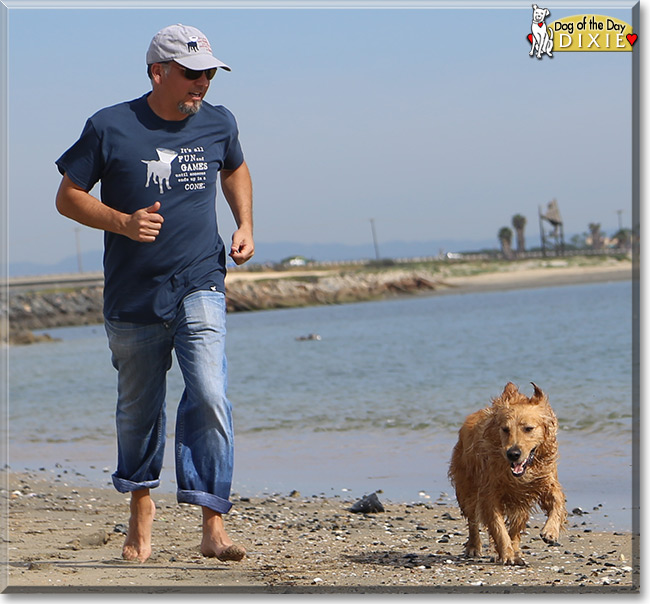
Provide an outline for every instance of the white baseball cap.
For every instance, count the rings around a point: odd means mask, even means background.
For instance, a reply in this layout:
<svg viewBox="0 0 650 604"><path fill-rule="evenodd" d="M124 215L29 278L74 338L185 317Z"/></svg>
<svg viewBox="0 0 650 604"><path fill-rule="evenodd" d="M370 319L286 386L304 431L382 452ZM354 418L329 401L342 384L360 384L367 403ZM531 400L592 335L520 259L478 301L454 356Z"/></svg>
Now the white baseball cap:
<svg viewBox="0 0 650 604"><path fill-rule="evenodd" d="M180 24L176 24L163 28L153 37L146 55L146 65L170 61L174 61L187 68L195 70L204 70L214 68L220 68L231 72L230 67L213 56L208 39L201 31L193 27Z"/></svg>

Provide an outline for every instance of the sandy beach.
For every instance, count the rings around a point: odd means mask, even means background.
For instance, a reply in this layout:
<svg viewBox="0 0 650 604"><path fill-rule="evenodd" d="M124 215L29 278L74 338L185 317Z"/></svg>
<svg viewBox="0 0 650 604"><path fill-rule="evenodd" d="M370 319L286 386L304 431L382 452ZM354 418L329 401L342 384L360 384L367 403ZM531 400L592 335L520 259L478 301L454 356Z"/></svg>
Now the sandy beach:
<svg viewBox="0 0 650 604"><path fill-rule="evenodd" d="M8 593L103 592L186 593L190 592L281 593L507 593L607 593L639 591L638 542L631 533L594 531L590 526L588 512L573 511L560 545L547 546L538 535L544 519L535 514L522 541L527 563L526 567L504 567L492 561L488 554L477 560L461 556L467 530L456 505L448 496L410 504L384 504L384 512L363 514L349 511L355 501L341 496L316 496L297 493L271 494L255 498L233 496L234 507L226 519L231 538L247 547L248 557L238 563L205 558L199 553L200 513L196 507L176 503L174 495L157 495L157 512L153 530L153 556L144 563L122 561L121 551L128 514L128 497L108 488L84 488L68 486L63 475L53 477L44 471L10 475L5 498L9 500Z"/></svg>
<svg viewBox="0 0 650 604"><path fill-rule="evenodd" d="M122 561L121 551L129 513L128 497L107 486L81 486L65 470L48 467L6 474L1 494L6 517L6 571L3 582L4 593L50 594L64 592L183 594L225 592L236 594L294 593L313 594L390 593L590 593L605 594L640 592L639 538L634 532L602 531L589 520L599 505L570 510L569 523L559 545L549 546L538 536L544 517L534 514L522 541L527 567L503 567L486 556L468 560L462 554L467 532L451 490L413 503L394 503L383 500L384 512L366 514L349 511L356 500L347 498L345 493L328 495L296 492L267 493L254 497L232 496L234 506L226 521L230 536L248 550L248 556L239 564L206 558L200 554L200 509L176 502L174 494L153 492L157 508L153 531L153 555L144 563ZM593 266L568 266L528 267L522 264L515 270L474 275L442 275L443 285L431 295L631 279L632 263L614 261ZM244 273L230 278L253 279Z"/></svg>
<svg viewBox="0 0 650 604"><path fill-rule="evenodd" d="M508 270L463 276L451 276L444 279L445 284L453 290L460 289L464 292L489 291L542 287L625 280L632 279L632 263L628 261L612 261L599 264L580 266L573 266L561 261L550 261L548 266L537 266L532 263L506 265Z"/></svg>

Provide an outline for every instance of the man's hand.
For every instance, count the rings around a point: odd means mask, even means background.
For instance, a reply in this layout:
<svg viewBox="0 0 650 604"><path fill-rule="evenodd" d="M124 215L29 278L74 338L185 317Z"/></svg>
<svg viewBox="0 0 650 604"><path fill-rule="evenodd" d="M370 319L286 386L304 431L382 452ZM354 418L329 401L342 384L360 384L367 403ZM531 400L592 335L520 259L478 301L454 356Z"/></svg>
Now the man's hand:
<svg viewBox="0 0 650 604"><path fill-rule="evenodd" d="M122 235L139 242L151 242L155 241L162 227L165 218L157 212L162 205L157 200L152 206L138 210L132 214L127 214L116 210L104 204L81 187L77 185L65 174L58 189L56 199L56 207L61 214L69 218L87 226Z"/></svg>
<svg viewBox="0 0 650 604"><path fill-rule="evenodd" d="M254 245L252 233L246 229L239 229L233 234L231 248L229 255L237 265L241 265L254 256Z"/></svg>
<svg viewBox="0 0 650 604"><path fill-rule="evenodd" d="M254 255L252 198L252 185L249 171L246 162L243 162L236 170L221 170L221 183L225 198L230 207L238 229L233 233L231 249L229 255L237 265L241 265L250 259Z"/></svg>
<svg viewBox="0 0 650 604"><path fill-rule="evenodd" d="M153 205L139 210L129 216L126 223L124 235L135 241L142 242L154 242L156 239L162 227L164 220L163 216L157 213L161 206L160 202L156 201Z"/></svg>

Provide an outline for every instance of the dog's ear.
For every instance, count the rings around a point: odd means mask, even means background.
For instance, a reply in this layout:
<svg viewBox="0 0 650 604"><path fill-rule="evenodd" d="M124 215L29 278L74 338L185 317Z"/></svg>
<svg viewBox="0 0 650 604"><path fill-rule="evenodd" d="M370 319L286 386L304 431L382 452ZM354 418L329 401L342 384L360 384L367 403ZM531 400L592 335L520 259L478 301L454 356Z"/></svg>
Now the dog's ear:
<svg viewBox="0 0 650 604"><path fill-rule="evenodd" d="M492 399L492 407L509 406L511 402L518 396L520 396L517 386L511 382L508 382L505 387L501 396Z"/></svg>
<svg viewBox="0 0 650 604"><path fill-rule="evenodd" d="M558 429L558 424L557 417L549 405L544 416L544 428L545 436L544 447L548 448L549 452L557 453L557 445L556 441Z"/></svg>
<svg viewBox="0 0 650 604"><path fill-rule="evenodd" d="M539 7L535 4L532 5L533 10L535 10Z"/></svg>
<svg viewBox="0 0 650 604"><path fill-rule="evenodd" d="M531 382L534 389L534 393L530 400L530 404L538 404L547 400L546 396L542 390L533 382Z"/></svg>
<svg viewBox="0 0 650 604"><path fill-rule="evenodd" d="M545 16L547 17L551 15L549 14L551 14L549 9L545 9Z"/></svg>
<svg viewBox="0 0 650 604"><path fill-rule="evenodd" d="M557 448L556 441L558 426L557 418L548 401L546 394L533 382L530 382L534 388L534 395L529 399L531 404L540 405L544 405L545 409L543 413L544 421L545 442L543 447L556 452Z"/></svg>

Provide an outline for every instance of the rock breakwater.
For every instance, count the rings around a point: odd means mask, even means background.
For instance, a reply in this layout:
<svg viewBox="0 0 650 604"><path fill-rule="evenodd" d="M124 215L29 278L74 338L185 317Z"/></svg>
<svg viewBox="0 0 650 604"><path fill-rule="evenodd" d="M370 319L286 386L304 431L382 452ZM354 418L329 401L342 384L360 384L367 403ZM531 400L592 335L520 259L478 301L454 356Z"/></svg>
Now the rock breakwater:
<svg viewBox="0 0 650 604"><path fill-rule="evenodd" d="M236 312L326 304L337 304L378 299L393 295L408 294L434 290L439 285L431 273L424 271L387 271L383 272L353 272L334 275L293 278L289 276L281 278L234 280L227 282L227 308L229 312ZM23 344L48 339L48 336L34 336L33 331L69 326L89 325L102 323L103 288L98 286L58 291L35 291L10 293L8 302L2 302L1 313L9 312L9 341L13 344Z"/></svg>
<svg viewBox="0 0 650 604"><path fill-rule="evenodd" d="M408 294L434 290L438 285L430 273L404 271L392 272L352 273L329 276L262 280L254 281L235 281L227 285L227 307L230 312L329 304L337 304L378 299L393 295Z"/></svg>

